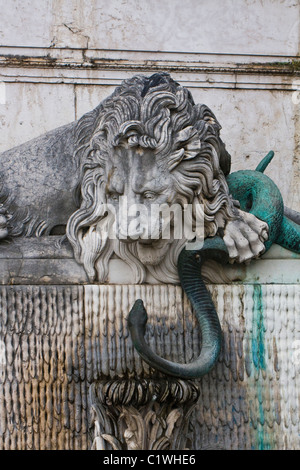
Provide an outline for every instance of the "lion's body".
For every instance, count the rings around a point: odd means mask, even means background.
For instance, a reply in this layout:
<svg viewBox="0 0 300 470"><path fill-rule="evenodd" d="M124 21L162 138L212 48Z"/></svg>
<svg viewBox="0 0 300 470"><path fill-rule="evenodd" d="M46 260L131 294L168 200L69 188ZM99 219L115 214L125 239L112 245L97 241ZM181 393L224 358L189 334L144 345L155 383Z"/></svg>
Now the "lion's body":
<svg viewBox="0 0 300 470"><path fill-rule="evenodd" d="M0 201L11 218L9 224L9 236L37 236L50 234L57 226L66 225L69 217L76 209L74 194L77 182L76 163L73 158L74 142L74 130L76 126L76 122L56 129L17 147L11 149L0 154Z"/></svg>

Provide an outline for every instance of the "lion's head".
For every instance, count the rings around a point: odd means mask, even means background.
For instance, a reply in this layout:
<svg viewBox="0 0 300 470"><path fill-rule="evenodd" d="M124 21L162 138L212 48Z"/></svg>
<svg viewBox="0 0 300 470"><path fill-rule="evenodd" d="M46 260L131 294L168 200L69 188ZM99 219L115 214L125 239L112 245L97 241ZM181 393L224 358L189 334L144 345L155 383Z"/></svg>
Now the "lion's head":
<svg viewBox="0 0 300 470"><path fill-rule="evenodd" d="M193 206L192 218L200 204L203 209L204 223L204 236L214 236L225 221L236 218L224 175L229 172L230 158L219 136L221 127L210 109L204 105L195 104L189 91L172 80L166 73L149 77L137 76L123 82L114 93L90 113L83 116L78 122L76 133L76 156L80 170L80 208L68 219L67 236L73 247L76 259L84 266L90 280L106 281L108 271L108 260L115 254L130 265L135 271L136 282L143 282L148 271L158 280L165 282L177 282L177 259L181 249L186 242L186 238L175 239L171 232L169 239L162 238L160 229L156 226L155 237L145 237L149 222L142 219L134 229L124 231L122 225L123 214L119 204L121 196L127 198L128 205L139 204L149 208L152 203L184 206L188 204ZM109 219L107 211L108 204L115 209L120 221L118 225L115 239L108 238L106 229Z"/></svg>

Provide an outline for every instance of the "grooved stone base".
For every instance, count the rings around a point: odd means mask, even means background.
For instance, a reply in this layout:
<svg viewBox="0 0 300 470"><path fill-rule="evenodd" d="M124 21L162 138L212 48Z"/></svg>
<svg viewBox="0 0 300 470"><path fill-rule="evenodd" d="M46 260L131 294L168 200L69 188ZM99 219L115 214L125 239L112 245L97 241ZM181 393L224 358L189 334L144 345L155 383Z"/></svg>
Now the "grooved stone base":
<svg viewBox="0 0 300 470"><path fill-rule="evenodd" d="M0 286L0 449L87 449L91 447L92 431L89 427L90 420L89 387L94 381L117 378L144 378L156 376L133 349L126 325L126 318L135 298L143 298L149 315L146 338L152 348L163 357L180 362L188 362L199 354L200 346L199 332L188 302L180 287L168 285L138 285L34 286ZM209 286L218 311L224 334L224 343L219 362L211 373L199 381L200 397L192 418L194 429L193 448L260 449L299 449L299 419L300 317L300 285L219 285Z"/></svg>

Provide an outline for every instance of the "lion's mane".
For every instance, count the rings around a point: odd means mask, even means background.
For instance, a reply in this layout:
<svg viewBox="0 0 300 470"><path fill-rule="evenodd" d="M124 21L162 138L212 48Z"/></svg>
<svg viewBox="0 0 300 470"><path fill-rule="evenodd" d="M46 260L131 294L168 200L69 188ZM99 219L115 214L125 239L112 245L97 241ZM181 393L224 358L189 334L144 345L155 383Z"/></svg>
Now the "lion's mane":
<svg viewBox="0 0 300 470"><path fill-rule="evenodd" d="M139 261L137 243L126 244L116 240L112 240L104 236L105 206L106 201L104 169L112 148L125 143L130 146L139 146L152 149L159 165L166 165L171 173L178 197L177 202L184 204L202 203L204 208L205 236L214 236L225 221L236 218L233 203L229 194L225 176L230 170L230 158L219 135L221 127L211 110L204 104L195 104L189 91L171 79L169 75L165 73L152 75L151 77L137 76L125 81L104 101L96 108L82 117L78 122L76 130L75 157L78 161L80 172L80 207L69 219L67 226L67 236L73 247L76 260L84 266L90 280L105 282L108 275L108 262L114 253L135 269L135 282L144 282L147 270L158 280L165 282L177 282L177 258L186 240L174 240L170 245L166 257L156 266L145 266Z"/></svg>

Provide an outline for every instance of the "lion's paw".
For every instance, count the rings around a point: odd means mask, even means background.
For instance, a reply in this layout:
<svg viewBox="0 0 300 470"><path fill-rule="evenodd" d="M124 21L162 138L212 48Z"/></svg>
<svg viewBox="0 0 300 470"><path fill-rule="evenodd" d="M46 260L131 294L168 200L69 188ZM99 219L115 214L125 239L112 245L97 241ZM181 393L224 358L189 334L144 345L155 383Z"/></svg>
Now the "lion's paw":
<svg viewBox="0 0 300 470"><path fill-rule="evenodd" d="M249 263L253 258L257 258L264 253L265 249L264 243L268 238L268 225L254 216L255 215L238 210L240 217L239 219L233 221L229 221L226 225L224 233L224 241L227 247L229 254L229 259L230 263L238 262L239 263Z"/></svg>

